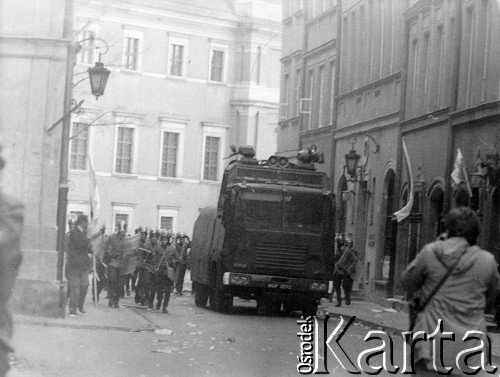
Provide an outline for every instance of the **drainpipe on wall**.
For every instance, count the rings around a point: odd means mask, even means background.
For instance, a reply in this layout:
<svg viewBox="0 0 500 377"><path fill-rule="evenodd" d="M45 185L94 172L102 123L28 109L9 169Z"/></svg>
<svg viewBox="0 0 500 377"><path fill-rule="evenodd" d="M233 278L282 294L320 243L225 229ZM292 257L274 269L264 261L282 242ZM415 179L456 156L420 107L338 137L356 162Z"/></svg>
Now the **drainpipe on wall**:
<svg viewBox="0 0 500 377"><path fill-rule="evenodd" d="M443 207L443 212L447 213L451 206L451 175L454 151L454 139L455 139L452 125L451 114L457 110L459 83L460 66L461 46L462 14L462 7L461 0L455 0L455 39L452 46L454 53L452 70L451 95L448 117L448 125L447 158L445 172L445 195Z"/></svg>
<svg viewBox="0 0 500 377"><path fill-rule="evenodd" d="M404 160L402 144L402 122L404 122L406 114L405 111L406 107L407 79L409 52L409 31L410 25L407 19L404 17L403 40L401 73L401 91L400 98L399 121L397 132L396 163L396 177L394 185L394 189L393 210L394 206L399 209L402 183L404 181L403 172L403 168ZM406 266L407 252L402 253L397 253L395 261L394 272L395 279L393 285L393 292L398 292L397 286L398 287L402 271ZM407 244L405 238L401 233L399 225L396 240L396 250L407 250ZM403 261L400 259L402 258L406 259Z"/></svg>
<svg viewBox="0 0 500 377"><path fill-rule="evenodd" d="M337 18L337 32L335 44L335 69L334 73L335 77L335 83L332 94L334 97L334 112L332 118L332 131L331 164L331 189L332 193L336 193L335 187L336 187L334 178L336 177L335 165L336 153L336 140L335 138L337 127L338 102L337 97L339 93L340 64L341 58L341 50L342 40L341 36L342 34L341 30L342 12L342 0L338 0L337 5ZM339 204L339 198L337 198L336 203Z"/></svg>
<svg viewBox="0 0 500 377"><path fill-rule="evenodd" d="M304 2L303 15L303 38L302 55L302 59L301 90L301 99L305 98L306 92L307 68L307 62L305 57L307 49L307 32L308 10L308 4ZM298 151L302 150L302 139L300 135L301 132L305 131L304 118L304 114L300 111L299 131L298 144L297 148ZM310 117L313 115L311 110L308 116ZM311 98L310 109L312 110L312 100ZM300 100L299 107L302 102Z"/></svg>
<svg viewBox="0 0 500 377"><path fill-rule="evenodd" d="M56 278L59 283L59 316L64 318L65 314L66 293L65 290L63 273L64 267L64 257L66 233L66 213L67 207L68 185L69 141L71 122L71 108L73 67L75 63L75 50L73 42L73 18L74 0L65 0L65 6L64 21L63 38L69 41L68 46L66 66L64 99L63 112L64 116L62 124L61 138L60 165L57 211L57 274Z"/></svg>

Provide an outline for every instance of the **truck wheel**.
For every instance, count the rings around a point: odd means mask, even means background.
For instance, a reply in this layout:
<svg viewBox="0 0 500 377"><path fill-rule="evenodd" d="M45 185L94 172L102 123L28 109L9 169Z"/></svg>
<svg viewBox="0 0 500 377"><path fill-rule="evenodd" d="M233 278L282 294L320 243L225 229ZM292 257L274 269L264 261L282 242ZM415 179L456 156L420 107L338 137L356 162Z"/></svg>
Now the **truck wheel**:
<svg viewBox="0 0 500 377"><path fill-rule="evenodd" d="M307 317L316 315L318 306L316 301L306 300L303 302L302 309L302 314L304 318Z"/></svg>
<svg viewBox="0 0 500 377"><path fill-rule="evenodd" d="M209 288L204 285L200 284L196 284L195 292L195 302L196 306L200 307L204 307L207 305L208 297L208 289Z"/></svg>

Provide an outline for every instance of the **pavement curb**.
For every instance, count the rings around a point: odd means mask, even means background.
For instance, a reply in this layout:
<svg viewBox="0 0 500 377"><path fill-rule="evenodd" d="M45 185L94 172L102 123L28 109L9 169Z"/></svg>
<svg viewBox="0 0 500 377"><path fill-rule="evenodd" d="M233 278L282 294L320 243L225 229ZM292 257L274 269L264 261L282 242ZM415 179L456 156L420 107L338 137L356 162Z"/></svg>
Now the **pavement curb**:
<svg viewBox="0 0 500 377"><path fill-rule="evenodd" d="M158 327L151 327L139 328L119 326L106 326L92 325L80 324L58 323L26 319L18 319L14 320L14 324L25 325L40 326L45 327L68 328L84 330L109 330L114 331L137 332L151 332L155 331Z"/></svg>
<svg viewBox="0 0 500 377"><path fill-rule="evenodd" d="M320 309L322 314L317 317L323 319L327 314L332 318L344 318L348 320L352 318L352 317L356 317L355 322L357 321L365 326L377 329L385 332L389 334L401 334L404 330L370 321L353 315L342 314L331 312L324 310ZM500 356L498 355L492 354L492 363L495 365L500 367Z"/></svg>

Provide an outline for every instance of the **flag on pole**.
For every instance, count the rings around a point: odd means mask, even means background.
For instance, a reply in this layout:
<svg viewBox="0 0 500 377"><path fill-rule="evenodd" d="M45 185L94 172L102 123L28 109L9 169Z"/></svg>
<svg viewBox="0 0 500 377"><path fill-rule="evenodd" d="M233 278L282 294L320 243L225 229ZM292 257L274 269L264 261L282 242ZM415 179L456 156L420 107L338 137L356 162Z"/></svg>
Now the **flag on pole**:
<svg viewBox="0 0 500 377"><path fill-rule="evenodd" d="M402 142L406 163L407 167L408 177L410 187L410 191L408 201L404 207L398 211L394 213L396 217L398 223L402 221L410 215L413 204L414 197L413 178L412 170L406 145L403 136Z"/></svg>
<svg viewBox="0 0 500 377"><path fill-rule="evenodd" d="M91 220L89 226L88 234L93 235L100 231L100 200L95 173L90 157L88 155L89 167L89 177L90 199L91 209L90 216ZM96 254L102 253L103 239L102 235L97 237L92 238L91 243L93 251L92 255L93 287L95 302L97 305L97 281L98 279L96 269Z"/></svg>
<svg viewBox="0 0 500 377"><path fill-rule="evenodd" d="M92 164L91 160L89 155L88 159L89 163L89 180L90 192L91 214L91 225L94 231L95 232L99 230L100 220L100 198L96 180L95 171Z"/></svg>
<svg viewBox="0 0 500 377"><path fill-rule="evenodd" d="M472 196L472 192L467 173L464 161L463 156L460 149L457 149L457 154L454 165L454 169L451 174L452 182L453 186L456 188L463 182L466 186L470 196Z"/></svg>

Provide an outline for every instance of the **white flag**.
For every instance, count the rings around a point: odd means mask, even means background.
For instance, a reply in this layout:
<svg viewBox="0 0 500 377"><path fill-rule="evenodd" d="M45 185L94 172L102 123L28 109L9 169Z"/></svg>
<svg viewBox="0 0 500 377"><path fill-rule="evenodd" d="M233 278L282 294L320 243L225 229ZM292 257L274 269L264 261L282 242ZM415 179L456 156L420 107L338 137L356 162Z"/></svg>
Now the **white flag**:
<svg viewBox="0 0 500 377"><path fill-rule="evenodd" d="M457 187L463 182L466 186L468 190L470 196L472 196L472 192L469 181L464 161L463 156L460 149L457 149L457 154L454 165L454 169L451 174L451 177L453 181L453 186Z"/></svg>
<svg viewBox="0 0 500 377"><path fill-rule="evenodd" d="M89 155L88 162L89 160L89 184L90 192L91 214L91 219L89 228L90 234L96 233L100 228L100 198L96 180L95 172Z"/></svg>
<svg viewBox="0 0 500 377"><path fill-rule="evenodd" d="M414 199L413 176L407 148L403 136L402 143L407 166L408 175L410 188L409 199L406 205L400 210L394 213L396 217L398 223L402 221L410 215L413 204Z"/></svg>

